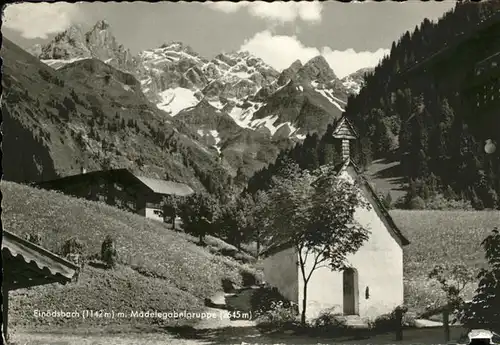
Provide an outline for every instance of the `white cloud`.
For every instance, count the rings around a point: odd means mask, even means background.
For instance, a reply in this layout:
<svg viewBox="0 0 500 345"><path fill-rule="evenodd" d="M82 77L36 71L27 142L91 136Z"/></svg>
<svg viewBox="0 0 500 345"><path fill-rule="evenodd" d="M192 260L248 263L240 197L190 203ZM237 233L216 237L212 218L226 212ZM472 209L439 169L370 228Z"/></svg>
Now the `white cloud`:
<svg viewBox="0 0 500 345"><path fill-rule="evenodd" d="M3 25L11 30L18 31L24 38L31 39L40 38L45 39L50 34L61 32L79 20L81 20L81 12L76 4L64 3L21 3L8 5L4 10Z"/></svg>
<svg viewBox="0 0 500 345"><path fill-rule="evenodd" d="M238 2L222 1L219 1L215 2L209 2L205 3L206 5L215 10L217 10L226 13L233 13L238 11L242 8L248 5L248 2Z"/></svg>
<svg viewBox="0 0 500 345"><path fill-rule="evenodd" d="M339 78L342 78L362 68L369 67L375 67L385 55L390 54L390 49L383 49L381 48L374 52L367 51L357 52L352 49L341 51L336 50L332 51L329 47L324 47L322 50L322 54L328 62L331 67Z"/></svg>
<svg viewBox="0 0 500 345"><path fill-rule="evenodd" d="M323 55L337 76L342 78L362 68L369 67L375 67L384 55L389 53L389 49L380 49L374 52L357 52L351 49L343 51L333 50L327 46L320 49L313 47L307 47L300 42L296 36L273 35L270 31L264 31L258 33L253 37L245 41L240 50L249 52L263 60L274 68L280 71L288 67L297 59L304 63L316 56Z"/></svg>
<svg viewBox="0 0 500 345"><path fill-rule="evenodd" d="M258 33L250 39L246 40L244 44L240 48L240 50L247 51L260 58L277 70L282 70L290 66L295 61L298 59L305 62L321 53L317 48L311 47L306 47L294 36L288 36L272 35L270 31L264 31Z"/></svg>
<svg viewBox="0 0 500 345"><path fill-rule="evenodd" d="M246 8L251 15L257 17L275 22L283 23L288 22L293 22L299 19L308 22L316 23L321 21L322 3L318 1L296 2L284 2L282 1L266 2L257 1L253 2L239 2L235 3L231 2L221 1L219 2L207 3L212 9L224 12L225 13L233 13L245 8Z"/></svg>

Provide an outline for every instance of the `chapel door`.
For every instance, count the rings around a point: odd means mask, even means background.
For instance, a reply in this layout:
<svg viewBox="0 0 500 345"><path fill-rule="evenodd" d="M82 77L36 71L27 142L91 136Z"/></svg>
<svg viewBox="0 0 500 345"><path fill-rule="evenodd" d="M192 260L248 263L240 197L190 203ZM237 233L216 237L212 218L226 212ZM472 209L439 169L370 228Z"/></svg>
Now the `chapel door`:
<svg viewBox="0 0 500 345"><path fill-rule="evenodd" d="M351 268L349 268L343 271L343 315L358 315L358 309L357 302L358 300L357 271Z"/></svg>

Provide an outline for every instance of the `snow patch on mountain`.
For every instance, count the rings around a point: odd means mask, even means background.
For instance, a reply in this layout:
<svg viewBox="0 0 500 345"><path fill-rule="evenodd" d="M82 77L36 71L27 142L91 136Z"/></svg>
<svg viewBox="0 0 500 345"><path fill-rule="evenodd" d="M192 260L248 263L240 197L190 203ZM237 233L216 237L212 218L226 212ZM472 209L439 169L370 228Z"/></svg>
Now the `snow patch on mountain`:
<svg viewBox="0 0 500 345"><path fill-rule="evenodd" d="M168 89L163 91L159 93L161 101L155 105L160 109L166 112L171 116L174 116L184 109L194 106L199 103L198 99L195 95L194 91L185 88L179 87Z"/></svg>
<svg viewBox="0 0 500 345"><path fill-rule="evenodd" d="M348 90L354 94L359 94L360 91L362 86L361 86L359 82L354 80L348 76L342 80L342 85Z"/></svg>
<svg viewBox="0 0 500 345"><path fill-rule="evenodd" d="M271 137L275 137L284 138L284 137L291 138L296 138L302 140L305 138L305 135L300 134L297 132L301 129L295 127L291 122L277 123L279 116L275 115L271 115L260 119L253 120L250 124L250 128L253 128L254 130L261 131L263 130L268 132Z"/></svg>
<svg viewBox="0 0 500 345"><path fill-rule="evenodd" d="M268 129L271 135L274 135L279 128L279 127L284 124L278 124L278 126L274 125L277 120L278 120L279 116L275 115L271 116L268 116L264 118L251 121L250 126L250 127L255 129L258 130L264 128Z"/></svg>
<svg viewBox="0 0 500 345"><path fill-rule="evenodd" d="M221 153L221 149L220 144L221 141L220 134L217 130L209 130L199 129L198 128L197 133L201 138L206 139L208 138L206 137L210 137L211 146L217 150L219 154Z"/></svg>
<svg viewBox="0 0 500 345"><path fill-rule="evenodd" d="M240 127L247 128L253 128L251 125L254 113L260 109L264 104L260 102L253 102L249 101L250 106L245 107L241 104L235 105L229 112L229 114L233 119Z"/></svg>
<svg viewBox="0 0 500 345"><path fill-rule="evenodd" d="M365 75L373 73L374 69L372 68L361 68L361 69L345 77L341 80L342 84L347 91L352 94L359 94L364 83Z"/></svg>
<svg viewBox="0 0 500 345"><path fill-rule="evenodd" d="M332 95L332 98L338 102L342 104L347 105L347 102L344 101Z"/></svg>
<svg viewBox="0 0 500 345"><path fill-rule="evenodd" d="M323 89L315 89L315 91L317 91L319 93L329 101L341 111L343 112L346 110L341 107L341 106L333 95L332 91L331 90Z"/></svg>
<svg viewBox="0 0 500 345"><path fill-rule="evenodd" d="M220 100L216 100L218 101L208 101L209 104L220 111L224 106Z"/></svg>
<svg viewBox="0 0 500 345"><path fill-rule="evenodd" d="M66 59L65 60L61 59L43 59L40 61L51 67L55 69L58 69L68 64L73 63L77 61L88 59L85 56L84 58L80 58Z"/></svg>

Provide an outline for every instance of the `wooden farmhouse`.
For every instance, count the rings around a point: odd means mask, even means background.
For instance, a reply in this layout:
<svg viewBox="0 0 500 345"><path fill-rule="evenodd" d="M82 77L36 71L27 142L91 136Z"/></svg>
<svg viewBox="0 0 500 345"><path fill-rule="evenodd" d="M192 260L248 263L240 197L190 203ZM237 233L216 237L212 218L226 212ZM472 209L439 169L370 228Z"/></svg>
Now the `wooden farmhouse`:
<svg viewBox="0 0 500 345"><path fill-rule="evenodd" d="M163 196L168 195L187 196L195 192L185 184L146 177L137 175L126 169L117 169L113 170L97 171L79 174L36 184L40 188L59 191L65 194L94 201L101 201L128 211L133 212L152 219L163 220L159 213L161 200Z"/></svg>

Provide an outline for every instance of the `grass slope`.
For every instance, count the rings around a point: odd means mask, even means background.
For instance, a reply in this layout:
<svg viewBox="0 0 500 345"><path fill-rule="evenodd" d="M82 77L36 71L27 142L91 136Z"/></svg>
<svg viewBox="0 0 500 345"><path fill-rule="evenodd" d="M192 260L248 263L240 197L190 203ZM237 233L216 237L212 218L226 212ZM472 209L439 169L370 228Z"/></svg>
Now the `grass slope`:
<svg viewBox="0 0 500 345"><path fill-rule="evenodd" d="M393 202L406 195L406 193L403 176L400 170L400 161L389 161L385 159L374 160L367 168L367 176L375 185L378 192L385 196L390 193Z"/></svg>
<svg viewBox="0 0 500 345"><path fill-rule="evenodd" d="M477 270L485 265L484 251L480 244L496 226L500 226L500 211L420 211L392 210L390 214L398 226L411 242L404 250L404 265L406 302L412 307L418 310L422 310L428 305L443 303L443 295L440 291L439 287L428 279L427 275L436 264L449 264L462 263ZM472 296L477 284L469 285L464 297L469 300Z"/></svg>
<svg viewBox="0 0 500 345"><path fill-rule="evenodd" d="M11 319L14 325L70 325L121 324L125 323L144 324L154 323L154 319L68 319L34 318L33 313L34 309L71 311L85 309L121 312L156 310L163 312L188 310L194 311L203 309L203 299L223 290L222 279L229 279L237 284L241 284L241 272L252 272L251 268L225 256L212 254L208 249L196 246L196 239L188 235L171 231L163 223L122 211L104 204L69 197L55 192L40 190L18 184L2 181L3 205L3 223L5 228L19 235L35 232L42 234L42 246L57 253L67 239L75 236L86 244L85 255L90 256L100 252L101 243L108 233L116 239L120 264L114 271L85 266L77 282L64 286L46 286L12 292ZM221 246L222 241L211 241L211 247Z"/></svg>

